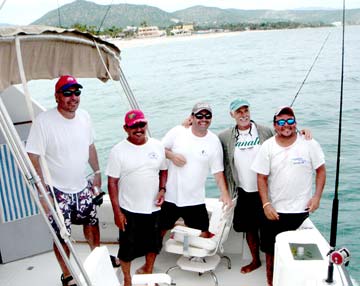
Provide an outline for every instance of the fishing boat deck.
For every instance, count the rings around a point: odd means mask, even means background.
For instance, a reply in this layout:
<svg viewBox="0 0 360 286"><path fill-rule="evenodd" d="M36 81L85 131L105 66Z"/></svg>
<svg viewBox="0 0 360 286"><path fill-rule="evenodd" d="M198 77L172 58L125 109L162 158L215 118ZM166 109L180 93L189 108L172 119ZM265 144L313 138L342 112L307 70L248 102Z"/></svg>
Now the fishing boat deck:
<svg viewBox="0 0 360 286"><path fill-rule="evenodd" d="M0 285L7 286L42 285L47 286L51 285L58 286L62 285L60 279L61 272L54 255L51 251L42 254L6 264L0 264ZM242 259L240 254L230 254L224 253L231 258L233 268L229 270L225 261L223 259L215 271L220 285L229 286L235 285L240 286L253 286L266 285L265 280L265 262L259 269L247 274L240 274L240 267L250 262ZM210 286L215 284L211 276L207 273L200 276L196 273L175 269L169 273L174 282L179 286L190 286L194 285L199 286ZM162 251L156 260L154 273L164 273L170 267L176 265L176 261L179 256ZM90 252L87 244L81 243L75 243L75 249L80 258L83 262ZM144 258L138 258L133 261L131 270L132 274L144 263ZM117 254L118 245L114 244L105 244L111 254ZM118 277L122 277L120 267L115 270Z"/></svg>

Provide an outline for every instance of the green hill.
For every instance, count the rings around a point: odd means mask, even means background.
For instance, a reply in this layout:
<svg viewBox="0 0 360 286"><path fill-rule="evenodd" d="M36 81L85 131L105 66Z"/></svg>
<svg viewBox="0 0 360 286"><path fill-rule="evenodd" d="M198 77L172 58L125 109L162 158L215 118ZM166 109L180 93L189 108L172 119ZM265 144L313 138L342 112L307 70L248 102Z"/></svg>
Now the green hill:
<svg viewBox="0 0 360 286"><path fill-rule="evenodd" d="M144 5L118 4L111 6L110 11L108 5L101 5L88 1L82 0L78 0L60 7L61 8L49 12L31 24L39 24L69 27L77 23L89 26L99 27L106 15L102 28L116 26L117 27L138 26L145 21L147 25L155 25L161 27L166 27L177 22L193 23L199 26L209 26L216 27L224 24L253 23L274 22L289 21L307 24L315 24L319 23L328 24L341 21L342 15L342 10L285 10L281 11L273 10L253 10L223 9L212 7L196 6L170 13L164 11L155 7ZM346 15L347 23L354 24L360 24L360 9L352 9L346 11Z"/></svg>

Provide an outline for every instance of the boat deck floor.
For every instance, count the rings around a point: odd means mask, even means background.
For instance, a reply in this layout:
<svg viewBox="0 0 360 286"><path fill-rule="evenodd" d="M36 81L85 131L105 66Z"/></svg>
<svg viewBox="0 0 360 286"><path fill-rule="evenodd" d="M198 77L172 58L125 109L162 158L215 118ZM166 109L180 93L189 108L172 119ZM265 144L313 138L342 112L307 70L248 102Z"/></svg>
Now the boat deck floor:
<svg viewBox="0 0 360 286"><path fill-rule="evenodd" d="M0 286L23 286L27 285L62 286L60 279L61 272L54 255L52 251L42 254L16 261L5 264L0 264ZM265 262L259 269L247 274L240 274L240 268L250 262L242 259L240 254L228 254L224 253L231 258L232 268L228 270L226 260L222 260L215 271L214 271L218 279L219 286L259 286L266 285L265 280ZM205 273L201 276L197 273L185 271L180 269L175 269L169 273L172 278L174 283L179 286L209 286L216 284L209 273ZM156 260L154 273L165 273L170 267L175 266L179 256L162 251ZM90 251L87 244L78 243L74 246L80 259L84 261ZM131 273L134 274L137 268L143 265L145 259L142 257L134 260L132 264ZM114 244L105 244L112 255L117 255L118 245ZM122 274L120 268L115 269L117 276L122 283Z"/></svg>

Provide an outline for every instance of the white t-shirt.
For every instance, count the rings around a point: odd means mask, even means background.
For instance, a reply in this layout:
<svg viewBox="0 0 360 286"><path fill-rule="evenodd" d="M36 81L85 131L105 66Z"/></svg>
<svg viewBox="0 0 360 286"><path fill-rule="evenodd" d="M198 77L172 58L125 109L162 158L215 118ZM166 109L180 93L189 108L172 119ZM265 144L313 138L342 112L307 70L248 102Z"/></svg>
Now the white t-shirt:
<svg viewBox="0 0 360 286"><path fill-rule="evenodd" d="M44 172L43 173L46 184L51 184L55 187L66 193L75 193L85 188L87 184L86 178L86 170L89 158L89 146L94 142L94 134L89 114L85 110L77 109L74 119L67 119L60 114L56 108L55 108L39 114L33 124L30 131L26 146L26 152L44 156L48 166L51 178L51 183Z"/></svg>
<svg viewBox="0 0 360 286"><path fill-rule="evenodd" d="M177 167L169 160L167 187L167 191L165 196L165 200L173 203L180 207L185 206L199 205L205 203L205 184L209 171L213 174L223 171L223 153L220 141L215 134L208 130L206 136L202 137L195 136L192 132L191 128L186 128L182 126L176 126L167 133L162 140L163 145L173 152L183 155L186 159L186 164L182 167Z"/></svg>
<svg viewBox="0 0 360 286"><path fill-rule="evenodd" d="M120 206L130 212L148 214L160 209L154 204L159 190L159 170L167 170L165 155L165 150L161 142L150 137L144 145L135 145L125 139L113 147L110 153L106 170L106 175L119 179L119 202Z"/></svg>
<svg viewBox="0 0 360 286"><path fill-rule="evenodd" d="M237 171L238 177L240 183L240 187L247 192L258 192L257 183L257 173L251 169L251 165L255 158L260 148L260 143L257 129L255 124L251 123L251 129L243 130L238 130L239 134L238 138L235 144L234 159L235 166Z"/></svg>
<svg viewBox="0 0 360 286"><path fill-rule="evenodd" d="M323 151L317 141L313 140L306 140L302 137L298 135L297 140L290 146L286 147L282 147L276 143L275 136L269 139L263 143L257 156L251 168L256 172L264 175L268 175L269 198L272 205L279 213L299 213L304 212L307 204L312 195L312 179L314 171L319 167L325 163Z"/></svg>

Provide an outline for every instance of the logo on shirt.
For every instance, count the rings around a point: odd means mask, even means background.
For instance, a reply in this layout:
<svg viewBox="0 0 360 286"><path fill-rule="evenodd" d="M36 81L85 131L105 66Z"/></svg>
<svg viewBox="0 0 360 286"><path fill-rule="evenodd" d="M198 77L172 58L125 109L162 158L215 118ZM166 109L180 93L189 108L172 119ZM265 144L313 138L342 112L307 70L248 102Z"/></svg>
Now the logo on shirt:
<svg viewBox="0 0 360 286"><path fill-rule="evenodd" d="M256 139L251 140L247 140L241 141L243 140L239 140L235 143L235 147L241 149L239 150L251 149L255 147L256 145L260 145L260 142L259 137L254 138Z"/></svg>
<svg viewBox="0 0 360 286"><path fill-rule="evenodd" d="M150 159L154 160L158 159L159 156L158 155L156 152L150 152L148 155Z"/></svg>
<svg viewBox="0 0 360 286"><path fill-rule="evenodd" d="M292 161L294 165L302 165L306 163L306 160L304 158L298 157L296 158L292 158Z"/></svg>

